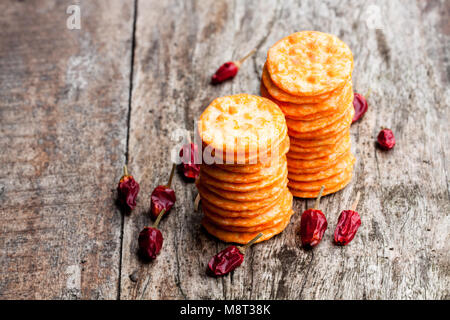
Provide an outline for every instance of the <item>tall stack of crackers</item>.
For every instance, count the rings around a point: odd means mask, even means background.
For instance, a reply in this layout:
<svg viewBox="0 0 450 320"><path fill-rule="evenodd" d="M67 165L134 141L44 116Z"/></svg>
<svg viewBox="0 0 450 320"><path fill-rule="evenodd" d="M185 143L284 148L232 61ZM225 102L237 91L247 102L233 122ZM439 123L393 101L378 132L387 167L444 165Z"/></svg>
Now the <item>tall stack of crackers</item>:
<svg viewBox="0 0 450 320"><path fill-rule="evenodd" d="M279 107L269 99L247 94L240 94L216 99L208 106L199 119L198 132L202 142L203 157L199 177L196 182L201 200L201 205L204 215L202 224L209 233L223 241L245 244L259 234L264 233L258 242L266 240L283 231L288 224L293 213L292 208L293 197L287 186L287 162L286 155L289 149L289 140L285 118Z"/></svg>
<svg viewBox="0 0 450 320"><path fill-rule="evenodd" d="M352 82L353 56L348 46L335 36L315 31L301 31L293 34L279 41L269 49L266 62L262 71L261 95L275 102L285 114L290 140L290 149L287 153L289 188L293 195L302 198L315 198L321 187L325 186L324 195L336 192L344 188L351 180L355 158L351 152L351 145L349 129L354 115Z"/></svg>

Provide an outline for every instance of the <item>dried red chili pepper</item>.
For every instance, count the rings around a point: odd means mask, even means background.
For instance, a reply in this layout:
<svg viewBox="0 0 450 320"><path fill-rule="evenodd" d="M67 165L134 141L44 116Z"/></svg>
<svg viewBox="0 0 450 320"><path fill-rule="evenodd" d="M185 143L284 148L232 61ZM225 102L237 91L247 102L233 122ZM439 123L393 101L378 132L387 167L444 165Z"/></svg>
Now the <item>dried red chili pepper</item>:
<svg viewBox="0 0 450 320"><path fill-rule="evenodd" d="M162 217L166 213L164 208L160 213L158 217L152 227L145 227L139 234L138 241L139 249L139 253L141 257L145 260L151 260L155 259L158 254L159 254L163 244L163 237L161 232L158 228L159 223Z"/></svg>
<svg viewBox="0 0 450 320"><path fill-rule="evenodd" d="M162 210L165 209L167 214L173 206L176 200L175 191L171 189L171 185L176 165L174 164L171 171L168 183L167 185L160 185L156 187L153 191L151 195L151 215L153 219L157 219L157 218Z"/></svg>
<svg viewBox="0 0 450 320"><path fill-rule="evenodd" d="M365 97L358 93L354 93L354 97L353 104L355 112L353 117L352 122L353 123L359 120L365 113L368 109L368 104L366 99ZM369 93L365 96L368 97Z"/></svg>
<svg viewBox="0 0 450 320"><path fill-rule="evenodd" d="M379 147L385 150L388 150L392 149L395 145L396 141L393 133L392 130L384 128L385 129L382 129L378 135L377 139Z"/></svg>
<svg viewBox="0 0 450 320"><path fill-rule="evenodd" d="M300 232L302 244L305 248L311 248L319 244L322 239L323 235L327 228L327 220L325 216L321 210L318 210L318 205L319 207L321 197L325 186L322 186L317 198L315 205L313 209L308 209L304 211L301 217L300 228Z"/></svg>
<svg viewBox="0 0 450 320"><path fill-rule="evenodd" d="M125 164L124 169L124 173L118 184L117 190L118 192L118 200L121 205L128 211L133 210L136 206L136 198L139 192L140 188L139 184L135 180L132 175L128 175L127 167Z"/></svg>
<svg viewBox="0 0 450 320"><path fill-rule="evenodd" d="M190 181L195 179L199 176L200 170L200 164L198 164L198 147L194 143L190 143L183 146L179 153L182 163L180 167L184 177ZM184 150L189 151L189 155L184 156Z"/></svg>
<svg viewBox="0 0 450 320"><path fill-rule="evenodd" d="M244 259L244 254L245 250L259 239L262 235L264 234L260 233L253 239L242 247L232 245L223 250L213 257L211 259L208 264L208 270L212 275L217 276L221 276L227 274L235 269L243 263Z"/></svg>
<svg viewBox="0 0 450 320"><path fill-rule="evenodd" d="M335 228L334 239L335 244L339 245L344 246L352 241L358 229L361 224L359 213L355 211L360 197L360 193L358 192L355 200L351 207L351 210L346 210L342 211L339 217L336 229Z"/></svg>
<svg viewBox="0 0 450 320"><path fill-rule="evenodd" d="M237 61L232 61L224 63L213 75L211 80L212 84L218 84L230 79L234 78L238 72L240 67L245 60L257 51L254 49L249 53L241 59Z"/></svg>

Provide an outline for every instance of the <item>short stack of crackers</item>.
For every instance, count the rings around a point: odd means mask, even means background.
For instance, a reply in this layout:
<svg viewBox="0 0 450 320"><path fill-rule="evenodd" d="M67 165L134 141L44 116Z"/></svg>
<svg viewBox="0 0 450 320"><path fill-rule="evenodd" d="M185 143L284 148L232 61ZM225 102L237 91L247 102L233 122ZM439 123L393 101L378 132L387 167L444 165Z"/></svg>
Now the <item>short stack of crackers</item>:
<svg viewBox="0 0 450 320"><path fill-rule="evenodd" d="M266 62L262 72L261 95L274 101L281 109L285 115L290 139L290 149L287 153L289 188L293 195L302 198L312 198L316 197L322 185L325 186L324 195L336 192L344 188L351 180L355 158L352 154L349 129L354 115L352 82L353 56L348 46L335 36L315 31L305 31L295 33L279 41L269 49Z"/></svg>
<svg viewBox="0 0 450 320"><path fill-rule="evenodd" d="M201 205L204 215L202 224L209 233L223 241L245 244L262 231L263 235L257 242L266 240L283 231L288 224L293 213L292 208L293 197L288 188L286 155L289 149L289 140L285 118L279 107L269 99L247 94L240 94L218 98L208 106L199 119L198 132L202 142L203 156L200 175L196 182L201 200Z"/></svg>

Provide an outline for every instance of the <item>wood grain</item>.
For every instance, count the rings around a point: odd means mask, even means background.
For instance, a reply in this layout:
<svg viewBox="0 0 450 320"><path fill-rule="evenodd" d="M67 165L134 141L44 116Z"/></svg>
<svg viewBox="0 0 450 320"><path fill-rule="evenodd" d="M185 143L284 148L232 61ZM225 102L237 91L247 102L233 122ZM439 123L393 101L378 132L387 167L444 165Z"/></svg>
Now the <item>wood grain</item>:
<svg viewBox="0 0 450 320"><path fill-rule="evenodd" d="M450 299L450 250L448 135L450 92L449 88L450 6L446 0L344 1L336 0L238 1L112 0L84 1L8 1L0 2L0 165L0 299L300 299ZM333 33L349 44L355 56L354 89L364 95L370 87L369 110L362 120L351 127L352 147L357 159L353 182L343 191L323 198L321 208L327 215L329 227L321 244L313 251L303 251L297 234L301 212L312 205L312 201L296 199L293 207L297 213L283 234L248 250L244 264L230 275L216 279L205 275L207 260L227 245L208 235L200 226L201 214L194 211L195 186L176 176L173 183L178 202L160 226L164 236L163 251L153 263L143 263L137 256L137 238L139 230L152 223L148 215L151 190L157 185L166 183L171 166L170 154L177 151L177 133L194 131L194 122L213 98L234 93L259 94L260 76L268 48L279 39L296 31L309 29ZM340 211L349 207L358 190L363 194L358 209L362 217L362 225L352 243L345 248L332 245L332 236ZM114 205L116 184L125 161L141 185L137 209L129 216L123 217ZM223 62L241 57L255 47L258 53L244 63L235 80L219 86L210 86L210 76ZM379 151L374 142L381 126L392 128L397 138L397 146L390 152ZM66 6L79 3L81 7L82 30L66 29ZM374 11L379 13L379 22L371 19Z"/></svg>
<svg viewBox="0 0 450 320"><path fill-rule="evenodd" d="M343 191L323 199L322 206L329 220L329 229L321 245L312 252L301 250L297 235L300 213L313 203L301 200L295 200L296 215L282 235L254 247L248 252L243 266L230 275L219 279L208 278L204 273L208 259L227 245L210 237L200 226L200 214L193 211L194 186L176 178L177 206L161 224L165 238L164 249L156 261L145 265L136 258L136 236L140 229L150 222L146 214L148 203L141 204L138 214L125 218L122 262L121 299L349 299L369 299L448 298L449 277L448 258L449 228L449 203L446 155L448 147L448 62L445 57L449 35L442 9L448 9L448 2L376 1L382 24L382 30L369 29L365 19L370 3L362 1L358 4L339 1L254 1L230 2L224 1L180 2L139 1L136 24L136 43L132 99L129 153L131 166L143 180L143 193L149 194L157 184L165 183L170 168L169 155L175 144L170 135L178 129L193 130L194 121L216 96L242 92L258 94L260 73L269 47L280 38L298 30L313 29L336 34L349 44L355 55L354 85L357 91L365 93L371 88L370 109L362 121L352 127L353 148L358 158L353 182ZM356 238L348 247L342 248L332 245L332 235L339 212L349 206L358 190L363 193L359 208L363 223ZM210 76L222 62L242 56L254 47L259 50L252 61L245 63L235 81L216 87L208 85ZM392 127L399 141L393 152L382 152L376 148L374 141L381 126ZM132 273L137 282L129 280Z"/></svg>
<svg viewBox="0 0 450 320"><path fill-rule="evenodd" d="M115 299L118 295L122 216L114 204L115 187L121 173L121 167L125 161L133 7L132 3L119 1L82 1L81 6L81 30L69 30L66 26L66 8L77 1L1 1L0 8L2 14L0 33L0 243L0 299L60 299L87 298Z"/></svg>

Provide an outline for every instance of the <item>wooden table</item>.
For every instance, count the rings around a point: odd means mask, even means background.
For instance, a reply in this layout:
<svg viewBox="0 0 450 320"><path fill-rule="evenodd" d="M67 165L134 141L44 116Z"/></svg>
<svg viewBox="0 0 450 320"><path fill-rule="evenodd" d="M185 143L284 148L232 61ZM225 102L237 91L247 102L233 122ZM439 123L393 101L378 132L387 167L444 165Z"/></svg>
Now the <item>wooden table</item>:
<svg viewBox="0 0 450 320"><path fill-rule="evenodd" d="M450 1L315 1L161 1L157 0L33 1L3 0L0 4L0 133L0 298L5 299L213 299L450 299L448 136L450 91ZM163 250L157 260L149 264L141 263L136 256L138 231L149 223L149 196L155 185L165 183L170 170L170 153L176 144L173 133L194 130L194 121L215 97L236 93L259 94L260 74L269 46L294 31L313 29L336 34L351 47L355 58L354 89L364 94L370 89L369 112L351 130L353 149L358 158L352 183L345 190L323 198L322 206L330 225L322 243L313 252L301 249L297 232L301 212L313 202L297 199L294 208L297 213L282 234L249 250L243 266L230 275L217 279L207 277L204 272L208 259L227 245L209 236L200 226L201 214L194 212L195 185L184 182L178 175L174 180L177 197L176 207L161 225L165 240ZM362 225L354 241L346 248L332 245L332 235L339 212L350 205L358 190L362 195L359 210L362 216ZM115 205L116 185L125 162L141 185L137 209L129 216L123 216ZM210 75L225 61L240 57L255 47L258 52L244 64L237 78L220 86L209 85ZM397 146L391 152L381 152L375 145L376 136L381 126L392 128L397 138ZM66 7L77 3L81 9L81 29L68 30Z"/></svg>

